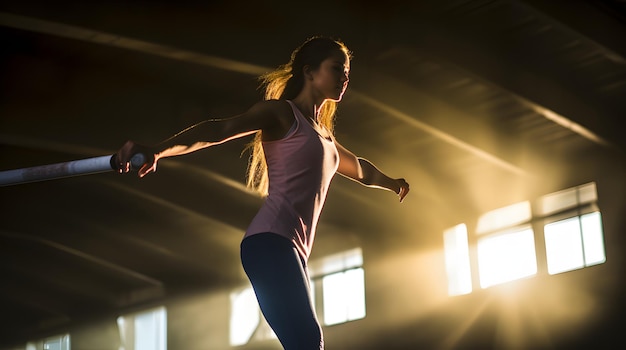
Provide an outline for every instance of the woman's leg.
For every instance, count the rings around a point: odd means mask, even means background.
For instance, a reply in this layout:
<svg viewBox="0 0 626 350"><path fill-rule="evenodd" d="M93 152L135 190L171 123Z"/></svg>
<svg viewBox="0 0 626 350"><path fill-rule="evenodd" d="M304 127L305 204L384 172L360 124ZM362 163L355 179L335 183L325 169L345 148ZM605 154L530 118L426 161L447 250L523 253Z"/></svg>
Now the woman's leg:
<svg viewBox="0 0 626 350"><path fill-rule="evenodd" d="M291 242L285 238L273 233L252 235L241 242L241 258L244 269L250 280L257 297L263 315L278 337L285 350L318 350L323 349L323 340L321 328L318 322L310 294L308 278L299 255Z"/></svg>

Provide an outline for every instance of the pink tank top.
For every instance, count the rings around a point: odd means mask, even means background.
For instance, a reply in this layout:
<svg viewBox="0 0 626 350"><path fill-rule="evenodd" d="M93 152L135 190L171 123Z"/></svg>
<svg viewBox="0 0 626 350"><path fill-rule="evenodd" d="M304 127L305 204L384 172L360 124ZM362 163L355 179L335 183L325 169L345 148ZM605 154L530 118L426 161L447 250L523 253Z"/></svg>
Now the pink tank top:
<svg viewBox="0 0 626 350"><path fill-rule="evenodd" d="M259 211L247 229L245 237L260 233L270 232L283 236L292 241L302 258L306 261L310 255L315 235L317 223L323 207L331 181L338 167L339 155L332 136L325 138L311 125L291 101L286 101L291 105L295 118L295 124L285 137L277 141L263 142L263 147L267 164L269 183L268 195Z"/></svg>

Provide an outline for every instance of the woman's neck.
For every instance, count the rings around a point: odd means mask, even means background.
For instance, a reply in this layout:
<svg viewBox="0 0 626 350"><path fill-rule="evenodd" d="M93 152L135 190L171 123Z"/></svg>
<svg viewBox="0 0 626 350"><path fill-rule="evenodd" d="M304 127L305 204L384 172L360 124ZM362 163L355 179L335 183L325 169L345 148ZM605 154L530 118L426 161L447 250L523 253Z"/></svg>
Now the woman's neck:
<svg viewBox="0 0 626 350"><path fill-rule="evenodd" d="M320 102L316 102L313 98L308 98L302 94L295 97L292 101L306 118L311 120L311 122L315 123L319 123L319 113L325 101Z"/></svg>

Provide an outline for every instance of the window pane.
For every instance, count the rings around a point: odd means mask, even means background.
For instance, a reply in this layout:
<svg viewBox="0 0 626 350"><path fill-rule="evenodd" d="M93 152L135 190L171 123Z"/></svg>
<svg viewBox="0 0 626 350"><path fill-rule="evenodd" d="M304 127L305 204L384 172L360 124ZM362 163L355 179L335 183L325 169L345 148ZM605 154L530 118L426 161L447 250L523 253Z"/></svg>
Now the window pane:
<svg viewBox="0 0 626 350"><path fill-rule="evenodd" d="M124 348L131 348L135 350L165 350L167 347L167 316L165 307L161 307L149 311L118 317L117 321L120 334L120 339Z"/></svg>
<svg viewBox="0 0 626 350"><path fill-rule="evenodd" d="M315 260L309 262L308 267L313 278L347 270L353 268L359 267L363 265L363 257L361 248L355 248L343 252L323 257L323 258Z"/></svg>
<svg viewBox="0 0 626 350"><path fill-rule="evenodd" d="M44 341L43 345L43 349L46 350L62 350L61 343L60 339L50 339L52 340L48 340Z"/></svg>
<svg viewBox="0 0 626 350"><path fill-rule="evenodd" d="M323 277L323 281L324 319L325 325L331 325L347 321L346 311L343 304L345 297L345 288L344 284L343 273L337 273Z"/></svg>
<svg viewBox="0 0 626 350"><path fill-rule="evenodd" d="M166 350L166 315L165 308L161 308L156 310L135 315L135 350Z"/></svg>
<svg viewBox="0 0 626 350"><path fill-rule="evenodd" d="M583 250L580 228L580 223L578 217L576 217L545 225L544 231L546 248L548 273L553 274L572 270L584 267Z"/></svg>
<svg viewBox="0 0 626 350"><path fill-rule="evenodd" d="M240 292L231 294L231 306L230 329L230 344L234 346L247 344L258 326L260 321L259 309L253 289L250 287Z"/></svg>
<svg viewBox="0 0 626 350"><path fill-rule="evenodd" d="M470 268L469 249L466 224L460 224L444 232L444 242L446 269L448 278L448 291L449 295L456 295L467 294L472 291L471 273Z"/></svg>
<svg viewBox="0 0 626 350"><path fill-rule="evenodd" d="M595 183L589 183L584 185L549 194L541 198L538 204L539 205L538 212L539 215L548 215L571 208L574 208L583 204L595 202L597 199L597 193Z"/></svg>
<svg viewBox="0 0 626 350"><path fill-rule="evenodd" d="M43 350L70 350L70 338L69 333L65 335L59 336L49 338L43 341ZM27 344L27 348L28 348L30 344Z"/></svg>
<svg viewBox="0 0 626 350"><path fill-rule="evenodd" d="M349 288L349 293L347 302L348 314L348 320L353 320L360 319L365 317L365 299L364 276L364 270L361 268L357 268L345 272L346 281Z"/></svg>
<svg viewBox="0 0 626 350"><path fill-rule="evenodd" d="M525 201L487 212L480 217L478 221L476 230L478 234L489 232L506 228L523 223L528 222L531 217L531 210L529 201Z"/></svg>
<svg viewBox="0 0 626 350"><path fill-rule="evenodd" d="M577 207L578 202L576 189L570 189L558 192L547 195L542 198L539 203L539 215L547 215L564 210L564 209Z"/></svg>
<svg viewBox="0 0 626 350"><path fill-rule="evenodd" d="M581 223L583 231L583 239L585 256L586 266L604 263L606 261L603 238L603 233L601 221L601 216L599 212L589 213L581 217Z"/></svg>
<svg viewBox="0 0 626 350"><path fill-rule="evenodd" d="M587 203L596 202L597 200L597 193L596 184L594 183L588 183L590 184L583 185L578 187L579 195L579 204L583 204Z"/></svg>
<svg viewBox="0 0 626 350"><path fill-rule="evenodd" d="M520 231L493 235L479 240L477 248L480 285L484 288L494 285L518 279L536 274L537 268L533 233L532 229L528 228Z"/></svg>
<svg viewBox="0 0 626 350"><path fill-rule="evenodd" d="M358 268L349 271L337 273L325 276L322 280L323 286L324 316L324 322L327 326L365 317L365 302L364 279L364 272L362 268Z"/></svg>

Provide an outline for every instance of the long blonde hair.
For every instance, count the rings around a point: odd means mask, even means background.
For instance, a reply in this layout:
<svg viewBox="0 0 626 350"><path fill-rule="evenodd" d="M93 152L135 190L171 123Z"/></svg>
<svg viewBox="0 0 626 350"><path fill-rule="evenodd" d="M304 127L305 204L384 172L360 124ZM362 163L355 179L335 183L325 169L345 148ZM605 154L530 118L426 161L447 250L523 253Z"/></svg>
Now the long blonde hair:
<svg viewBox="0 0 626 350"><path fill-rule="evenodd" d="M307 65L314 69L318 68L322 62L339 49L351 60L351 53L345 44L338 40L319 36L315 36L306 40L303 44L294 50L288 63L280 66L275 70L259 77L261 88L265 88L264 100L278 99L283 100L291 100L299 94L304 84L303 66ZM247 186L263 196L267 195L269 185L266 162L262 145L261 131L255 134L254 140L245 148L250 150L247 177ZM335 101L326 101L319 112L318 121L333 134L334 131L334 119L337 106Z"/></svg>

